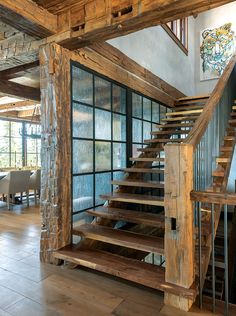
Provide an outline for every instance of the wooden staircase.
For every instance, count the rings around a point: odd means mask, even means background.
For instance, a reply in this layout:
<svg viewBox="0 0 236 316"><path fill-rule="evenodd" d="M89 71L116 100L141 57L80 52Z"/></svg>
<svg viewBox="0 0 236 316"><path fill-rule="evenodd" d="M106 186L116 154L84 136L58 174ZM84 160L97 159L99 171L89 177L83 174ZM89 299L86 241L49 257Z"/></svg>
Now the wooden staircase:
<svg viewBox="0 0 236 316"><path fill-rule="evenodd" d="M164 212L164 184L165 160L163 153L165 144L183 142L194 125L208 99L208 95L199 97L183 98L177 101L171 113L167 113L165 118L157 126L157 130L152 132L152 139L145 140L147 147L137 149L141 153L139 157L131 157L132 166L123 170L125 175L123 180L113 180L112 184L118 186L114 193L102 193L101 198L105 201L109 201L104 206L86 211L89 215L94 217L92 224L86 224L73 228L73 234L81 237L79 244L66 247L55 252L54 256L60 259L126 279L168 293L194 300L197 294L197 290L194 285L188 289L165 282L165 269L161 266L146 263L145 259L150 253L164 256L164 231L165 227Z"/></svg>
<svg viewBox="0 0 236 316"><path fill-rule="evenodd" d="M139 157L132 157L128 159L133 163L131 167L123 169L125 175L123 180L112 180L112 185L118 187L114 192L105 193L100 196L106 202L104 206L88 210L87 214L93 217L93 222L89 224L84 224L73 228L73 234L80 237L81 241L75 245L68 246L55 252L54 256L59 259L96 270L137 283L158 290L194 301L198 293L197 283L187 288L167 282L165 276L165 249L164 245L165 223L164 199L165 181L165 169L164 146L167 144L183 142L190 132L197 117L201 114L208 97L182 98L176 102L176 106L171 113L167 113L165 118L157 126L157 130L151 133L153 139L145 140L146 147L137 149L140 153ZM219 192L225 189L227 183L235 142L235 131L236 125L233 119L229 119L229 123L220 152L220 156L216 158L217 167L212 174L212 186L207 191ZM211 295L211 275L210 277L211 267L210 255L211 225L208 204L202 204L202 258L203 272L202 277L205 282L204 294ZM222 266L220 259L216 264L216 290L217 298L223 298L223 288L224 284ZM160 256L163 260L159 260L159 264L152 264L144 261L151 253L153 257ZM197 240L195 252L195 269L197 278L199 261L198 255L199 249ZM220 209L215 217L215 224L217 228L220 221ZM216 236L216 249L220 230L220 224ZM234 118L236 111L235 105L231 116ZM222 252L222 245L219 245L218 250ZM198 232L196 228L196 237Z"/></svg>

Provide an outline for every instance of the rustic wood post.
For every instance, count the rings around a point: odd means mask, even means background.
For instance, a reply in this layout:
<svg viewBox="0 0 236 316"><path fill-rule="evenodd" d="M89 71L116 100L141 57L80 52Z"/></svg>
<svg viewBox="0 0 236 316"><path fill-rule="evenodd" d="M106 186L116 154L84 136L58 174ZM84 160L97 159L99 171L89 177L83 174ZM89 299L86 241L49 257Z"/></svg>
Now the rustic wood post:
<svg viewBox="0 0 236 316"><path fill-rule="evenodd" d="M41 211L42 224L41 233L40 257L43 262L57 263L53 256L53 251L71 243L71 140L70 117L71 113L70 96L70 62L69 55L65 49L53 43L44 46L40 48L40 57L41 111L42 137L42 156Z"/></svg>
<svg viewBox="0 0 236 316"><path fill-rule="evenodd" d="M165 234L166 278L167 282L187 288L191 287L194 280L194 218L193 205L190 199L190 193L193 189L193 149L192 145L186 144L171 144L165 146ZM185 311L189 310L194 301L170 294L165 293L165 304L173 306Z"/></svg>

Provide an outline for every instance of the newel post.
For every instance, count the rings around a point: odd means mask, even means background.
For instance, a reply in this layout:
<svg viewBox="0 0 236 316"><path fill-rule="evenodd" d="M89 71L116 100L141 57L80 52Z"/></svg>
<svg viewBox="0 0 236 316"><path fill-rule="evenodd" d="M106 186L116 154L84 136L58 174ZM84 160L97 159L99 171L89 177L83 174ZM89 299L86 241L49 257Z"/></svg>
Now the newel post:
<svg viewBox="0 0 236 316"><path fill-rule="evenodd" d="M190 199L190 193L193 189L193 146L188 144L171 144L165 146L165 233L165 246L166 270L165 277L167 282L186 288L190 288L193 284L194 278L194 219L193 205ZM165 293L165 304L173 306L183 310L188 311L194 301L175 295Z"/></svg>
<svg viewBox="0 0 236 316"><path fill-rule="evenodd" d="M48 44L40 48L40 74L41 96L41 110L42 142L41 195L41 226L40 258L42 262L58 263L53 257L53 251L70 244L71 240L71 138L70 117L71 113L70 98L70 61L68 51L54 43Z"/></svg>

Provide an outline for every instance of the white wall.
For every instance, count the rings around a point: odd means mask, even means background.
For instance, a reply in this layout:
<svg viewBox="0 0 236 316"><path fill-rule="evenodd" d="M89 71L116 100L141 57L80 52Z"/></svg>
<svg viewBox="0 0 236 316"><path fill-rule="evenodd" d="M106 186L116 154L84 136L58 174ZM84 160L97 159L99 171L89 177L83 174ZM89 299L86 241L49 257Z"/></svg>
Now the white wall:
<svg viewBox="0 0 236 316"><path fill-rule="evenodd" d="M187 95L195 95L194 68L194 60L195 50L194 37L189 35L189 56L186 56L183 52L161 26L159 26L150 28L122 37L111 40L108 42L117 48L144 67L148 69L161 78ZM195 31L194 26L195 22L193 18L189 18L189 33L193 35Z"/></svg>
<svg viewBox="0 0 236 316"><path fill-rule="evenodd" d="M195 76L196 94L201 94L210 93L214 88L218 80L216 79L214 80L200 81L200 34L204 29L209 28L213 28L221 26L229 22L233 23L232 29L236 31L236 1L233 2L215 9L210 10L203 13L199 14L195 21L195 57L196 55L195 62Z"/></svg>

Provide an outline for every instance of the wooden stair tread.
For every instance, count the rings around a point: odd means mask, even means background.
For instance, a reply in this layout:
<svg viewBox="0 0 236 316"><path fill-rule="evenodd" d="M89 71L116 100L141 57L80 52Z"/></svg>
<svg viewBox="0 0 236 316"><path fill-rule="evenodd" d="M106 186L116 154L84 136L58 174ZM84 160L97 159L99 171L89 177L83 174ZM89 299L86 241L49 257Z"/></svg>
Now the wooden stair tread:
<svg viewBox="0 0 236 316"><path fill-rule="evenodd" d="M88 268L93 269L118 277L143 285L158 290L163 291L194 300L197 294L195 288L187 289L165 282L165 270L161 267L132 259L101 251L92 249L78 249L72 246L68 246L59 250L54 253L55 258L65 260Z"/></svg>
<svg viewBox="0 0 236 316"><path fill-rule="evenodd" d="M232 160L230 158L224 157L218 157L217 159L216 157L216 162L219 163L228 163Z"/></svg>
<svg viewBox="0 0 236 316"><path fill-rule="evenodd" d="M163 129L171 127L175 128L188 127L193 127L194 125L194 123L177 123L179 124L175 123L177 124L157 124L156 126L157 128L161 128Z"/></svg>
<svg viewBox="0 0 236 316"><path fill-rule="evenodd" d="M125 169L121 169L125 172L140 173L151 173L164 174L164 169L148 168L123 168Z"/></svg>
<svg viewBox="0 0 236 316"><path fill-rule="evenodd" d="M156 253L164 255L164 238L157 237L140 234L128 231L121 230L103 226L90 224L83 224L73 229L73 234L85 237L86 238L111 244L147 252Z"/></svg>
<svg viewBox="0 0 236 316"><path fill-rule="evenodd" d="M178 138L170 139L172 138L164 139L160 139L156 138L154 139L150 139L144 140L144 143L167 143L172 142L179 143L184 141L184 138Z"/></svg>
<svg viewBox="0 0 236 316"><path fill-rule="evenodd" d="M234 104L232 107L233 110L236 110L236 106Z"/></svg>
<svg viewBox="0 0 236 316"><path fill-rule="evenodd" d="M235 136L226 136L225 135L224 140L230 140L234 141L235 140Z"/></svg>
<svg viewBox="0 0 236 316"><path fill-rule="evenodd" d="M225 175L225 171L221 171L215 170L212 174L212 176L217 177L224 177Z"/></svg>
<svg viewBox="0 0 236 316"><path fill-rule="evenodd" d="M167 122L182 121L194 121L198 119L200 117L198 116L180 116L182 117L169 118L165 118L160 121L163 122Z"/></svg>
<svg viewBox="0 0 236 316"><path fill-rule="evenodd" d="M189 105L181 106L181 105L174 108L172 108L172 111L183 111L187 110L185 111L199 109L203 109L204 106L202 105Z"/></svg>
<svg viewBox="0 0 236 316"><path fill-rule="evenodd" d="M163 228L164 230L165 224L165 218L163 214L156 214L144 212L130 210L124 209L105 207L96 207L98 208L87 210L86 212L90 215L97 217L105 218L107 219L119 221L124 221L132 223L141 224L149 226Z"/></svg>
<svg viewBox="0 0 236 316"><path fill-rule="evenodd" d="M233 148L232 147L228 147L222 146L220 149L221 152L232 152L233 150Z"/></svg>
<svg viewBox="0 0 236 316"><path fill-rule="evenodd" d="M136 157L132 157L128 159L131 161L138 162L164 162L165 160L165 158L152 158Z"/></svg>
<svg viewBox="0 0 236 316"><path fill-rule="evenodd" d="M191 131L189 130L176 130L178 131L174 130L165 130L163 131L155 131L151 132L151 135L184 135L189 133Z"/></svg>
<svg viewBox="0 0 236 316"><path fill-rule="evenodd" d="M164 188L164 182L153 181L149 181L131 180L114 180L111 182L113 185L126 186L140 187L151 188Z"/></svg>
<svg viewBox="0 0 236 316"><path fill-rule="evenodd" d="M203 109L190 109L192 110L181 111L177 111L169 113L166 113L166 116L170 117L180 115L189 115L198 113L202 113Z"/></svg>
<svg viewBox="0 0 236 316"><path fill-rule="evenodd" d="M119 193L118 193L115 193L111 194L103 194L99 196L104 200L116 201L130 203L140 204L158 206L164 206L164 199L163 197L155 196L140 194Z"/></svg>
<svg viewBox="0 0 236 316"><path fill-rule="evenodd" d="M204 95L190 96L188 96L180 98L178 98L176 102L185 101L204 99L207 99L211 96L208 94Z"/></svg>
<svg viewBox="0 0 236 316"><path fill-rule="evenodd" d="M163 147L161 148L151 148L147 147L145 148L137 148L137 151L142 152L153 152L158 153L162 151L163 151Z"/></svg>
<svg viewBox="0 0 236 316"><path fill-rule="evenodd" d="M114 201L139 204L147 205L160 206L164 206L164 198L155 196L139 194L119 193L113 193L109 194L103 194L99 196L104 200Z"/></svg>

